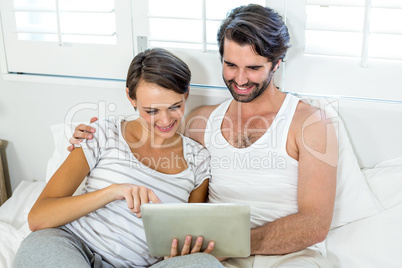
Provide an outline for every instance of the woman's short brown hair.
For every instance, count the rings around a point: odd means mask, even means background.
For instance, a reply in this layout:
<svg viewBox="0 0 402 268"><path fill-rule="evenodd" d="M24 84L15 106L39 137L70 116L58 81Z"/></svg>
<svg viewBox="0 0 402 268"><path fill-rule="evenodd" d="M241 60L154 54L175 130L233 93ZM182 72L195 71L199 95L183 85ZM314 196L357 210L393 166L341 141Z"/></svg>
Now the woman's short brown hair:
<svg viewBox="0 0 402 268"><path fill-rule="evenodd" d="M136 100L136 90L140 81L142 80L148 83L152 83L180 94L185 94L189 88L191 77L191 72L187 64L167 50L160 48L152 48L154 49L149 49L136 55L132 61L129 68L126 82L126 86L129 90L129 95L131 99Z"/></svg>

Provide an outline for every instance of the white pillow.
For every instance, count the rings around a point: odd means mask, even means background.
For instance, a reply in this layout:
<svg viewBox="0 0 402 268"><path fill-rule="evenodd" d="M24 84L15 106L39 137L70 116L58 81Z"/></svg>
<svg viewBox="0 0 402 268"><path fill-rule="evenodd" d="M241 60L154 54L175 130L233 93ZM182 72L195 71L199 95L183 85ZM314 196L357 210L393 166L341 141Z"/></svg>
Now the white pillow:
<svg viewBox="0 0 402 268"><path fill-rule="evenodd" d="M362 171L372 191L377 198L385 209L388 209L402 203L402 157L397 158L381 162L371 169L366 169Z"/></svg>
<svg viewBox="0 0 402 268"><path fill-rule="evenodd" d="M329 259L333 264L333 268L359 268L400 267L402 262L402 234L401 230L402 214L402 203L374 216L354 222L340 228L330 231L326 239L327 255Z"/></svg>
<svg viewBox="0 0 402 268"><path fill-rule="evenodd" d="M72 137L75 127L81 123L75 122L77 123L66 124L68 123L61 123L50 126L53 137L55 148L52 157L48 160L47 167L46 177L45 179L47 183L53 175L65 160L69 154L67 148L70 144L68 139ZM78 188L74 194L74 195L81 194L82 190L85 185L85 179Z"/></svg>
<svg viewBox="0 0 402 268"><path fill-rule="evenodd" d="M319 108L325 112L328 119L330 118L334 123L338 139L339 152L338 159L337 176L336 197L332 222L331 229L341 226L354 221L374 215L383 209L372 193L361 171L342 120L341 120L337 111L338 101L331 99L328 100L321 98L319 99L308 99L307 101L313 106Z"/></svg>
<svg viewBox="0 0 402 268"><path fill-rule="evenodd" d="M53 154L49 160L48 159L46 177L45 179L47 183L48 182L57 169L58 169L67 157L69 154L67 148L70 144L67 137L66 138L64 134L65 124L61 123L50 126L50 129L53 137L54 145L54 149Z"/></svg>

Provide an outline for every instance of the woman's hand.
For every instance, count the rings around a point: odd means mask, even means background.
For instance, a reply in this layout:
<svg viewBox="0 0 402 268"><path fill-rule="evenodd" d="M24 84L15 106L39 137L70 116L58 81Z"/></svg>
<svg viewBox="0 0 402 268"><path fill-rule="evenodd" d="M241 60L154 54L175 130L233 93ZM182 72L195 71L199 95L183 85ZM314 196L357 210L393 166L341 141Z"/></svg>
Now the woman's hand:
<svg viewBox="0 0 402 268"><path fill-rule="evenodd" d="M136 213L137 218L141 218L141 214L140 209L141 204L152 202L153 203L160 203L161 201L155 193L150 189L144 186L140 186L131 184L114 184L113 187L114 195L116 200L121 200L125 199L128 207L132 213Z"/></svg>
<svg viewBox="0 0 402 268"><path fill-rule="evenodd" d="M180 255L186 255L201 252L201 248L203 243L203 237L201 236L197 237L196 241L193 248L191 250L191 243L192 237L187 235ZM178 239L173 239L171 247L171 256L165 256L164 259L169 259L169 258L178 256ZM208 243L208 247L202 252L205 253L211 254L214 248L215 244L216 243L212 241Z"/></svg>

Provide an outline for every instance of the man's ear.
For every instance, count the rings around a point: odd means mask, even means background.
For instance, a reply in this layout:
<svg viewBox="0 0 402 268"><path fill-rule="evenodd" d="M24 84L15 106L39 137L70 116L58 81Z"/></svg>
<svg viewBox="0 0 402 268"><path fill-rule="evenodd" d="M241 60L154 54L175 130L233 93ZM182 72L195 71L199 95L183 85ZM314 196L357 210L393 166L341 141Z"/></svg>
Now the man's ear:
<svg viewBox="0 0 402 268"><path fill-rule="evenodd" d="M189 95L190 90L190 86L189 86L187 91L184 95L185 100L187 100L187 99Z"/></svg>
<svg viewBox="0 0 402 268"><path fill-rule="evenodd" d="M129 90L126 86L126 95L128 99L134 108L135 108L137 107L136 100L134 100L130 97L129 92Z"/></svg>
<svg viewBox="0 0 402 268"><path fill-rule="evenodd" d="M282 61L280 58L276 63L273 69L273 72L275 72L279 67L282 62Z"/></svg>

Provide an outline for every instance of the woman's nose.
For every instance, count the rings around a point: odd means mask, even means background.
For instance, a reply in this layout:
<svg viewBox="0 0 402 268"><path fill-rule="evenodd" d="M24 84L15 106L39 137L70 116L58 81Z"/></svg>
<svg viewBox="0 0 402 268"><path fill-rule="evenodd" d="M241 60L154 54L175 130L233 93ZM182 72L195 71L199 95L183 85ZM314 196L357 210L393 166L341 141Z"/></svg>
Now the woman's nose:
<svg viewBox="0 0 402 268"><path fill-rule="evenodd" d="M161 111L159 118L158 117L160 124L161 125L162 125L166 127L167 126L171 123L171 117L168 111L163 111L162 113Z"/></svg>

